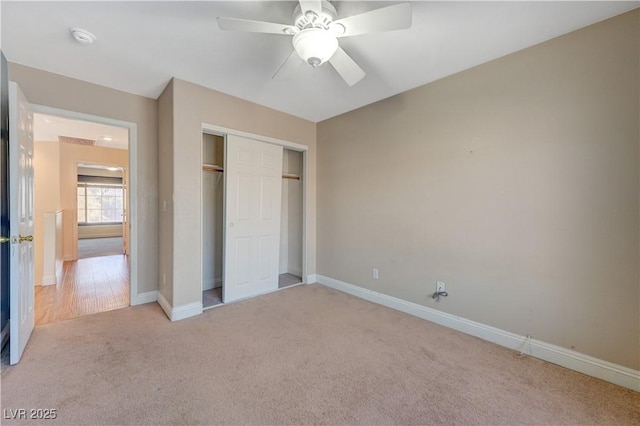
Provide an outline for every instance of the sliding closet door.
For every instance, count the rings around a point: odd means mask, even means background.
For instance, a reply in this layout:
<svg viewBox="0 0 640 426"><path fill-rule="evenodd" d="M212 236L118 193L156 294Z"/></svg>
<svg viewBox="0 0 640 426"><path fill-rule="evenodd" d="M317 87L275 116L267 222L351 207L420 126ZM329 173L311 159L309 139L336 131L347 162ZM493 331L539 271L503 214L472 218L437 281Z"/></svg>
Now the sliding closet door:
<svg viewBox="0 0 640 426"><path fill-rule="evenodd" d="M228 302L278 289L281 194L282 164L283 147L228 134L226 147L225 182L225 223L223 301Z"/></svg>

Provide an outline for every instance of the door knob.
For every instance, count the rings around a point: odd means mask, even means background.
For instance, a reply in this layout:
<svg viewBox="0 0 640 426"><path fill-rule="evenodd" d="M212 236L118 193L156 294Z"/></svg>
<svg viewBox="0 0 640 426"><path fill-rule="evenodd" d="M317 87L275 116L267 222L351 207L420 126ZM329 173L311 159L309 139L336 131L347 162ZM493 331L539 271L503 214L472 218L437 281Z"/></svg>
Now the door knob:
<svg viewBox="0 0 640 426"><path fill-rule="evenodd" d="M24 236L20 235L19 238L19 243L25 242L31 242L33 241L33 237L32 235Z"/></svg>
<svg viewBox="0 0 640 426"><path fill-rule="evenodd" d="M11 238L9 237L0 237L0 243L6 243L11 241Z"/></svg>

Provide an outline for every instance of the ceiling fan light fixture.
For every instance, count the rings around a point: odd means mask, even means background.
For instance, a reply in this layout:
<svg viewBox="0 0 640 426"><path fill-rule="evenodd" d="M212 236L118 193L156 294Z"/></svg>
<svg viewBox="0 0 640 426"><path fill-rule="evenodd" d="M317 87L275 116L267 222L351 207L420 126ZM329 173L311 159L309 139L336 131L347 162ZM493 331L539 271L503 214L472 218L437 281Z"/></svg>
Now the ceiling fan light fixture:
<svg viewBox="0 0 640 426"><path fill-rule="evenodd" d="M330 59L338 48L338 42L336 37L329 31L317 28L309 28L301 31L293 37L293 46L300 58L314 67L317 67Z"/></svg>

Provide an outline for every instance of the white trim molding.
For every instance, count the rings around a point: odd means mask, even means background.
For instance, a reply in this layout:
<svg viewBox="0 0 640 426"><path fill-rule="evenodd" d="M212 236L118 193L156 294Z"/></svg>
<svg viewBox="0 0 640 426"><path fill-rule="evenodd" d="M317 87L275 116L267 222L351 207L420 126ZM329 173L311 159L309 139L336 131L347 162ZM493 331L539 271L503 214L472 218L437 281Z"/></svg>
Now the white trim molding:
<svg viewBox="0 0 640 426"><path fill-rule="evenodd" d="M167 316L171 321L177 321L201 314L203 313L203 306L201 302L196 302L181 306L176 307L172 307L163 295L159 291L157 294L157 301Z"/></svg>
<svg viewBox="0 0 640 426"><path fill-rule="evenodd" d="M171 306L167 300L162 294L162 293L158 292L157 295L157 302L163 310L168 318L171 319Z"/></svg>
<svg viewBox="0 0 640 426"><path fill-rule="evenodd" d="M260 141L282 146L288 149L299 151L307 151L309 147L308 146L289 141L258 134L243 131L207 123L202 123L202 131L206 133L210 133L222 136L229 134Z"/></svg>
<svg viewBox="0 0 640 426"><path fill-rule="evenodd" d="M158 291L149 291L151 292L147 292L139 294L134 298L132 298L132 302L131 304L132 306L150 303L155 302L157 302L158 298Z"/></svg>
<svg viewBox="0 0 640 426"><path fill-rule="evenodd" d="M57 283L56 280L56 276L54 275L45 275L47 276L43 276L41 286L55 285Z"/></svg>
<svg viewBox="0 0 640 426"><path fill-rule="evenodd" d="M308 284L316 283L318 278L317 279L318 275L314 274L308 274L305 283Z"/></svg>
<svg viewBox="0 0 640 426"><path fill-rule="evenodd" d="M526 354L599 379L636 391L640 392L640 371L618 365L568 349L473 321L443 312L421 305L360 287L328 277L317 275L317 282L326 286L381 305L436 323L514 350L522 351Z"/></svg>

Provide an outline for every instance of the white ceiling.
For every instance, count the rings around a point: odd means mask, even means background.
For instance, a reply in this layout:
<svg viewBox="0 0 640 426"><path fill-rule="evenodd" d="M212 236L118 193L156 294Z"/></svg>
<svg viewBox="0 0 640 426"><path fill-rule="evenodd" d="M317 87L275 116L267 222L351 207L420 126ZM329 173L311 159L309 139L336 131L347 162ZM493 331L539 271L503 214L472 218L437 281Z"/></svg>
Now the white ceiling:
<svg viewBox="0 0 640 426"><path fill-rule="evenodd" d="M128 129L124 128L79 120L75 120L35 113L34 116L34 140L39 141L58 141L58 136L63 136L82 139L95 140L95 146L98 146L121 149L128 149Z"/></svg>
<svg viewBox="0 0 640 426"><path fill-rule="evenodd" d="M114 2L81 1L77 2L31 2L2 0L0 4L2 24L2 49L9 61L18 63L156 99L172 76L182 79L317 122L427 83L638 7L639 1L535 2L445 2L413 1L413 25L410 29L340 39L341 45L367 73L366 78L349 88L328 63L316 69L305 65L289 80L277 81L270 78L292 50L290 36L282 35L226 32L218 29L215 18L219 16L289 23L296 2L286 1ZM387 1L334 1L339 18L392 4ZM91 32L98 38L92 46L80 45L70 37L69 27L81 27Z"/></svg>

